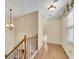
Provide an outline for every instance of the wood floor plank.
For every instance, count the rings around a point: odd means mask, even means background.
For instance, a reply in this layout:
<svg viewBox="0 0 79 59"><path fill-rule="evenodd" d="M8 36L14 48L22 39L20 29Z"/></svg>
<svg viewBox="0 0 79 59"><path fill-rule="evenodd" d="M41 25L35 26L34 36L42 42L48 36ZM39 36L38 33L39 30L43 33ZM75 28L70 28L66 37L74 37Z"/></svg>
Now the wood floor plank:
<svg viewBox="0 0 79 59"><path fill-rule="evenodd" d="M44 45L42 49L41 47L41 49L37 54L34 59L69 59L66 54L65 54L63 50L60 46L61 45L51 44L46 44L45 47Z"/></svg>

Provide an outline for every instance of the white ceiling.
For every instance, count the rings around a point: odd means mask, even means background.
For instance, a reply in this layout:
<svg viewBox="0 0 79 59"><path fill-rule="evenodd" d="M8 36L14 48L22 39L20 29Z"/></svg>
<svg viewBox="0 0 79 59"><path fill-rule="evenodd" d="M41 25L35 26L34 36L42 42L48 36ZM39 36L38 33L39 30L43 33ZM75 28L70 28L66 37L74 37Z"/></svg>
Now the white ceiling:
<svg viewBox="0 0 79 59"><path fill-rule="evenodd" d="M66 4L68 0L59 0L53 4L57 7L56 8L52 13L49 12L47 8L48 8L49 4L53 3L53 0L5 0L6 2L5 1L6 5L6 7L5 5L6 9L5 12L6 10L6 15L9 14L9 9L12 8L13 10L13 17L15 17L23 15L28 13L31 12L39 10L41 13L43 17L49 17L50 13L53 17L58 17L62 15L63 9L63 8Z"/></svg>

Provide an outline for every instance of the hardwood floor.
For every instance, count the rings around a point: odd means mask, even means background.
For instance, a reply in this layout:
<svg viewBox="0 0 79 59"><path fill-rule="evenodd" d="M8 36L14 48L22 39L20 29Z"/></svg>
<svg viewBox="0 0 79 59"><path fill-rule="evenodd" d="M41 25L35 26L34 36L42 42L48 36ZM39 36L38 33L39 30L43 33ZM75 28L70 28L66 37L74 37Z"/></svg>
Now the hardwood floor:
<svg viewBox="0 0 79 59"><path fill-rule="evenodd" d="M46 44L45 47L44 45L42 49L41 47L41 49L37 54L34 59L70 59L68 57L61 46L60 45L50 44Z"/></svg>

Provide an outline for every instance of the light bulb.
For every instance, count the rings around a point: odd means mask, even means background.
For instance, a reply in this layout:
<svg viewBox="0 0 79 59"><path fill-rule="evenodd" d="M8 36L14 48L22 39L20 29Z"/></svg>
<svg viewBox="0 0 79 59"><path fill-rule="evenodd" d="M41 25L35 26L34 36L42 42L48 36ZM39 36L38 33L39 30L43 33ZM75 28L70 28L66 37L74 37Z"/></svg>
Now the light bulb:
<svg viewBox="0 0 79 59"><path fill-rule="evenodd" d="M51 13L56 7L52 5L51 4L48 8L48 9Z"/></svg>
<svg viewBox="0 0 79 59"><path fill-rule="evenodd" d="M14 26L13 24L6 24L6 27L11 30L15 27Z"/></svg>
<svg viewBox="0 0 79 59"><path fill-rule="evenodd" d="M14 25L12 24L9 25L12 27L14 27Z"/></svg>
<svg viewBox="0 0 79 59"><path fill-rule="evenodd" d="M56 8L51 7L49 10L51 12Z"/></svg>
<svg viewBox="0 0 79 59"><path fill-rule="evenodd" d="M7 24L6 23L6 27L9 27L11 25Z"/></svg>

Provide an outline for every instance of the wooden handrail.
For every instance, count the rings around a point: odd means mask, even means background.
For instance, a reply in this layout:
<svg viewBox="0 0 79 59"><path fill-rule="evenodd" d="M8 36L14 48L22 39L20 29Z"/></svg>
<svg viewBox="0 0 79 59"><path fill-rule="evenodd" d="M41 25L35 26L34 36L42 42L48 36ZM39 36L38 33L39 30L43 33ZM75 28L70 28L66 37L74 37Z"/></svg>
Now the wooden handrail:
<svg viewBox="0 0 79 59"><path fill-rule="evenodd" d="M14 52L15 49L16 50L24 41L24 45L25 45L23 50L25 51L24 55L24 59L26 59L26 43L28 47L28 40L36 38L36 51L38 48L38 38L37 40L38 36L38 35L32 37L26 38L26 35L25 35L22 41L13 48L13 50L10 51L10 53L9 53L4 57L7 59L8 56L13 52Z"/></svg>
<svg viewBox="0 0 79 59"><path fill-rule="evenodd" d="M12 51L5 56L7 58L13 51L17 49L17 47L19 47L22 43L23 42L26 40L26 35L25 35L23 40L18 44L15 46L13 50L10 50Z"/></svg>

